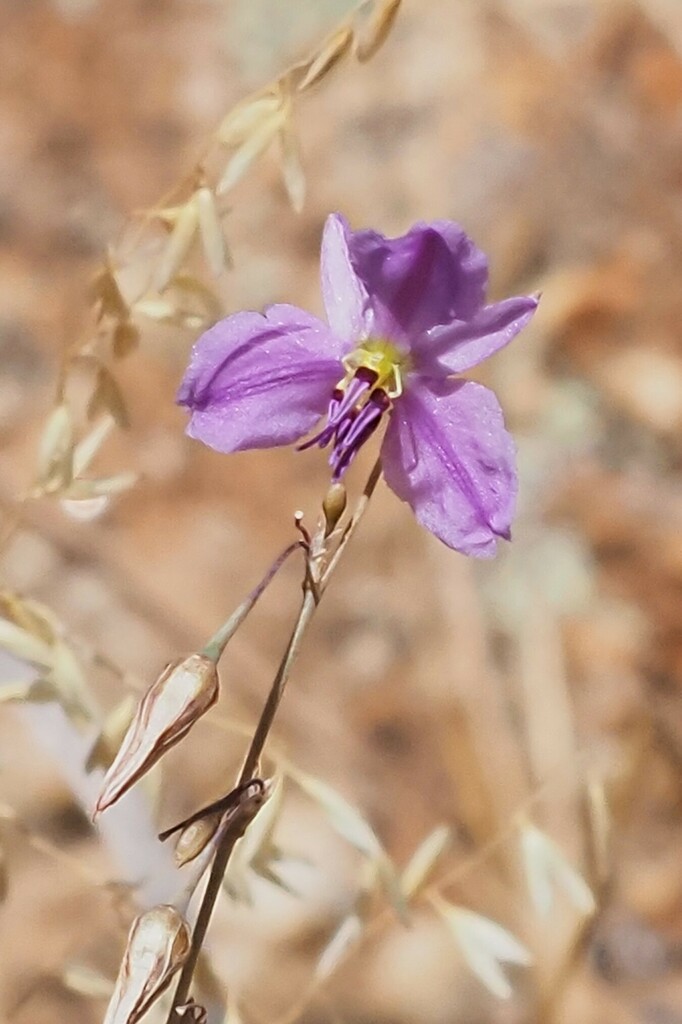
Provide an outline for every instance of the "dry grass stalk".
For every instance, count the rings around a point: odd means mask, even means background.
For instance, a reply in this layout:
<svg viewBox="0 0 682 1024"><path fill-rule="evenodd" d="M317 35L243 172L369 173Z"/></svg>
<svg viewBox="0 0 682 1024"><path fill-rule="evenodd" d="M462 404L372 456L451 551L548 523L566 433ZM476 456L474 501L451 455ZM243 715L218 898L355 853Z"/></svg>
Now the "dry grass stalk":
<svg viewBox="0 0 682 1024"><path fill-rule="evenodd" d="M304 91L324 78L347 53L354 39L353 29L347 25L343 25L334 32L322 45L310 63L302 79L297 85L298 91Z"/></svg>
<svg viewBox="0 0 682 1024"><path fill-rule="evenodd" d="M501 999L509 999L513 993L513 988L501 965L508 964L528 967L533 961L531 953L517 938L495 921L464 908L452 905L439 898L434 900L434 906L455 939L465 960L472 971L492 994Z"/></svg>
<svg viewBox="0 0 682 1024"><path fill-rule="evenodd" d="M399 11L402 0L375 0L366 30L358 41L355 50L358 61L365 62L373 57L386 40L392 28Z"/></svg>
<svg viewBox="0 0 682 1024"><path fill-rule="evenodd" d="M354 15L343 20L305 60L287 69L268 85L241 101L221 122L206 153L187 177L170 191L174 206L164 201L141 215L134 251L109 251L90 288L92 324L64 355L55 408L43 432L37 478L28 496L65 498L64 509L82 519L105 509L107 503L91 504L97 496L118 494L132 486L137 476L120 474L97 487L83 482L72 488L75 437L74 416L64 400L65 385L79 357L94 355L100 365L87 408L90 420L102 409L111 413L122 429L129 423L123 395L104 359L121 360L139 347L141 331L136 315L170 323L195 331L220 314L220 303L213 289L194 276L189 265L198 236L211 277L218 278L231 263L216 197L231 191L273 142L279 141L278 157L285 189L294 211L303 209L306 188L299 143L293 124L294 97L325 79L353 47L360 60L368 60L386 39L400 7L396 0L379 0L369 6L369 20L361 40L357 38ZM121 284L121 269L141 259L150 265L147 283L138 294L128 294ZM154 237L151 233L154 221L164 223L171 233L152 259L145 255ZM216 181L207 180L205 169L217 147L219 157L226 147L231 151ZM90 503L81 517L74 507L77 502ZM368 3L364 0L357 12L368 10Z"/></svg>
<svg viewBox="0 0 682 1024"><path fill-rule="evenodd" d="M302 162L299 140L289 118L286 119L279 132L279 138L281 150L281 165L283 182L292 207L296 213L300 213L304 207L306 192L306 180Z"/></svg>

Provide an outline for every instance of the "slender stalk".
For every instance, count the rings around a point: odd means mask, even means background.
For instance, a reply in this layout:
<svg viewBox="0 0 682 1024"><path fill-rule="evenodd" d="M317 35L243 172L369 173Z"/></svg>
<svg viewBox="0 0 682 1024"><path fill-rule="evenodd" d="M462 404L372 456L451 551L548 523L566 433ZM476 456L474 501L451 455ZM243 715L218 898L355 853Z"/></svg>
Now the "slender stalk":
<svg viewBox="0 0 682 1024"><path fill-rule="evenodd" d="M288 546L273 563L263 578L223 625L216 632L207 643L201 652L215 662L221 657L228 642L245 619L284 563L293 552L301 548L301 541L296 541Z"/></svg>
<svg viewBox="0 0 682 1024"><path fill-rule="evenodd" d="M238 786L257 774L258 765L274 721L294 662L298 654L303 638L331 576L348 544L357 529L381 475L381 465L378 459L369 476L362 495L334 553L325 568L324 563L328 538L323 521L312 540L303 586L303 599L286 649L272 684L245 757L239 777ZM233 849L242 833L237 829L228 829L218 844L194 928L190 952L181 972L166 1024L177 1024L183 1018L175 1011L186 1003L198 960Z"/></svg>

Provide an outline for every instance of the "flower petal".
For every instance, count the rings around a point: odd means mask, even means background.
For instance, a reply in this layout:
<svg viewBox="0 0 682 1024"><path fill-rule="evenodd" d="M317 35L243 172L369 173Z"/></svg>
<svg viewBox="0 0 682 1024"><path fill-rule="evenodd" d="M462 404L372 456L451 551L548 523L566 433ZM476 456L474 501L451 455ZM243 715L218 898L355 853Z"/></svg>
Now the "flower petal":
<svg viewBox="0 0 682 1024"><path fill-rule="evenodd" d="M189 366L177 395L177 401L193 413L187 431L189 435L222 452L283 445L295 441L308 431L325 411L332 389L345 372L339 361L346 348L321 321L294 306L274 305L263 314L252 312L238 313L219 322L199 339L194 347Z"/></svg>
<svg viewBox="0 0 682 1024"><path fill-rule="evenodd" d="M501 409L495 395L482 385L469 381L448 381L438 384L417 378L396 402L383 445L382 458L386 481L398 496L410 504L419 523L449 546L465 554L488 558L494 555L498 536L509 540L517 486L514 443L504 426Z"/></svg>
<svg viewBox="0 0 682 1024"><path fill-rule="evenodd" d="M345 218L338 214L330 214L325 223L321 251L321 282L326 314L333 331L341 338L356 341L365 335L364 313L367 307L367 294L352 265L349 250L349 239L352 234Z"/></svg>
<svg viewBox="0 0 682 1024"><path fill-rule="evenodd" d="M530 321L538 305L538 298L534 296L522 296L508 299L485 307L476 312L470 320L457 320L448 325L436 327L421 338L411 348L417 366L422 373L440 375L466 371L508 344Z"/></svg>
<svg viewBox="0 0 682 1024"><path fill-rule="evenodd" d="M487 283L487 259L457 224L447 221L435 221L430 224L418 223L405 235L391 240L371 230L352 233L348 240L350 255L357 275L369 296L375 319L374 332L388 337L395 341L410 341L437 325L449 324L455 319L468 320L483 305Z"/></svg>

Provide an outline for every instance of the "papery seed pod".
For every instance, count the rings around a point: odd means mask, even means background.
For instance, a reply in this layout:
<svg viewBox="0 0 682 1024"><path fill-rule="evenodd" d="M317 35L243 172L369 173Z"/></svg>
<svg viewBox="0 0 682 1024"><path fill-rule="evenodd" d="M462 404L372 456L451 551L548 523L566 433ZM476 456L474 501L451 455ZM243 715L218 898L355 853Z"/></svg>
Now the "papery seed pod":
<svg viewBox="0 0 682 1024"><path fill-rule="evenodd" d="M162 755L185 735L191 727L216 702L219 691L219 680L215 662L201 654L193 654L183 660L168 665L142 698L116 757L105 777L95 810L95 816L111 805L157 762Z"/></svg>
<svg viewBox="0 0 682 1024"><path fill-rule="evenodd" d="M104 1024L136 1024L159 997L175 973L184 963L190 950L191 934L187 923L174 907L160 904L136 918L130 932L114 990L107 1011Z"/></svg>

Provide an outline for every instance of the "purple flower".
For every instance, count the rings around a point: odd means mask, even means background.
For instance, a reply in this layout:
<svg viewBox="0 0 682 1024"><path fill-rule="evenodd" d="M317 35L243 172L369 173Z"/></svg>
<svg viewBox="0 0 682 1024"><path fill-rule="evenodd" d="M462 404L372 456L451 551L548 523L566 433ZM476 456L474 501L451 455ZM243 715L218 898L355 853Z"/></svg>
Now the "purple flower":
<svg viewBox="0 0 682 1024"><path fill-rule="evenodd" d="M339 214L327 218L322 245L321 267L322 289L329 325L292 305L272 305L263 314L242 311L219 322L197 341L177 399L192 412L187 433L222 452L290 444L308 433L327 410L323 428L300 448L331 445L330 464L338 480L382 420L389 421L382 446L382 466L388 486L412 507L418 521L449 546L467 554L483 557L494 555L497 537L509 539L517 486L514 443L505 428L501 410L494 394L482 385L456 377L507 344L528 323L538 303L535 297L517 297L486 306L487 260L458 225L444 220L415 225L405 236L391 240L371 230L353 232Z"/></svg>

